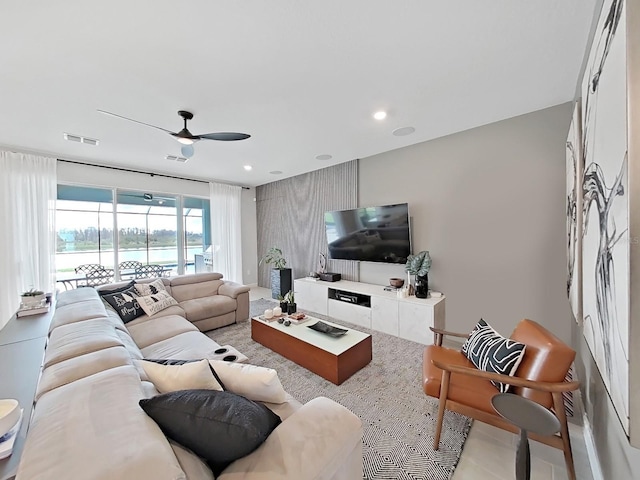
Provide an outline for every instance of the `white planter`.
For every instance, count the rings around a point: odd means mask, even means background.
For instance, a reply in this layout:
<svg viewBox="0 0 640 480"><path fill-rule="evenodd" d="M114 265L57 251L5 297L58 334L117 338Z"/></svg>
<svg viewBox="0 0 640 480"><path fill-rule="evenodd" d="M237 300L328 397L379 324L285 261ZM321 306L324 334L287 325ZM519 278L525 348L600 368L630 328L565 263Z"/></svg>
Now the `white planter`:
<svg viewBox="0 0 640 480"><path fill-rule="evenodd" d="M27 307L36 306L40 305L45 299L46 297L44 293L43 294L32 296L21 296L21 301L23 306Z"/></svg>

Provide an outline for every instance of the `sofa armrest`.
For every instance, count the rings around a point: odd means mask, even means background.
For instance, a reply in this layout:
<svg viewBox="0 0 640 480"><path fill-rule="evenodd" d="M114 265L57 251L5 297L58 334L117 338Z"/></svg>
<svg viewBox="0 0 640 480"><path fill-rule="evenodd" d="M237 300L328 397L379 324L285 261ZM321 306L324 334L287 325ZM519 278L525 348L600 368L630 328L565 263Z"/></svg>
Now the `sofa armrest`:
<svg viewBox="0 0 640 480"><path fill-rule="evenodd" d="M336 472L344 472L345 464L352 464L356 473L347 478L362 478L362 425L360 419L346 408L330 399L323 397L317 397L304 405L280 424L260 447L250 454L232 463L219 475L218 480L263 480L267 471L271 478L296 480L305 479L332 479Z"/></svg>
<svg viewBox="0 0 640 480"><path fill-rule="evenodd" d="M224 281L224 283L220 286L218 290L218 294L227 296L236 299L238 295L242 293L249 292L250 288L249 286L244 285L234 282L228 281Z"/></svg>

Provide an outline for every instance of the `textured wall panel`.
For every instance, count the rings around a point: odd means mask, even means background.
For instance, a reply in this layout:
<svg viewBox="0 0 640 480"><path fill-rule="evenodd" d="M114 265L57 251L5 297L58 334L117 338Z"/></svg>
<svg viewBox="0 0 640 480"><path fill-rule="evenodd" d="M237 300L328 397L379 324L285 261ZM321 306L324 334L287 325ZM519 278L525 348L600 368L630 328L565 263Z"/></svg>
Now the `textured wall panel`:
<svg viewBox="0 0 640 480"><path fill-rule="evenodd" d="M281 248L287 261L287 266L293 268L293 278L308 276L309 272L318 270L319 253L327 254L327 245L324 222L325 211L347 209L357 207L357 192L358 160L348 162L264 185L256 187L256 204L258 231L258 256L261 257L272 245ZM341 273L344 279L358 281L358 263L353 261L328 260L327 271ZM259 269L258 282L260 286L269 287L269 266L261 265Z"/></svg>

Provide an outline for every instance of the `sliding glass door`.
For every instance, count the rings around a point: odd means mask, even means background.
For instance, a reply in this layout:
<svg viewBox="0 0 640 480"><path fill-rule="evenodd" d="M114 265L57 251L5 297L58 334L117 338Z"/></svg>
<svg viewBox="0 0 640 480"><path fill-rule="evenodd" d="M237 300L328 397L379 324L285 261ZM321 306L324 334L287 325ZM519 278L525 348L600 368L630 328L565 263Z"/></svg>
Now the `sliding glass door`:
<svg viewBox="0 0 640 480"><path fill-rule="evenodd" d="M210 210L209 199L133 191L101 189L88 187L59 185L56 217L57 241L56 268L59 274L72 272L82 264L97 264L118 271L118 264L127 261L135 261L145 265L162 265L166 274L194 273L195 255L203 252L210 242Z"/></svg>

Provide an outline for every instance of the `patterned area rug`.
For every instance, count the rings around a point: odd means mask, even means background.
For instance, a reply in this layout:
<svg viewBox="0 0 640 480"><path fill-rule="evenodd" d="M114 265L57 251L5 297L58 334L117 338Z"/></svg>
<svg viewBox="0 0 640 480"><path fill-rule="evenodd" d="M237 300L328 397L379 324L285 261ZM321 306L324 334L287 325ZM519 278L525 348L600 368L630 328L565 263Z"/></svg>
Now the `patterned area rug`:
<svg viewBox="0 0 640 480"><path fill-rule="evenodd" d="M437 416L437 401L426 396L422 390L421 364L423 345L360 327L356 329L373 334L373 361L338 387L250 339L250 321L208 332L209 336L222 345L232 345L249 358L249 363L276 369L285 389L300 402L305 403L318 396L325 396L343 405L360 417L364 430L363 437L364 479L440 480L450 479L457 464L471 424L469 418L446 411L439 451L434 451L432 446ZM251 302L251 315L255 316L276 305L272 300L261 299ZM334 321L349 327L349 323Z"/></svg>

